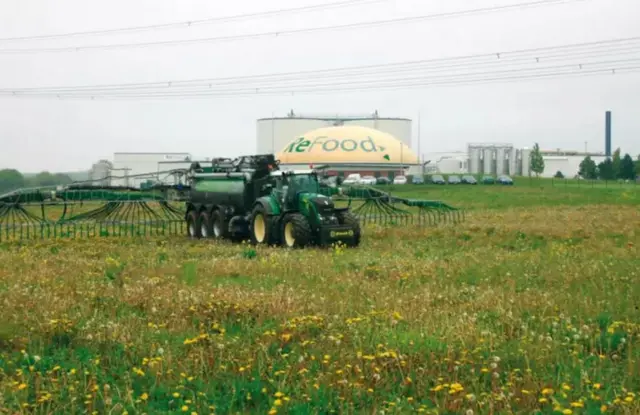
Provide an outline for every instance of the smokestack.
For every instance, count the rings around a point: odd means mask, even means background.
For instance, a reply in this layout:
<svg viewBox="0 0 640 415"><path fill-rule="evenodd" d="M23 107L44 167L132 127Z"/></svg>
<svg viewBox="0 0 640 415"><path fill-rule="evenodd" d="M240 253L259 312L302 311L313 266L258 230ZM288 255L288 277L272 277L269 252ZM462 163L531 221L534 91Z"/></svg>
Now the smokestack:
<svg viewBox="0 0 640 415"><path fill-rule="evenodd" d="M610 158L612 154L611 149L611 111L607 111L606 114L605 136L605 154L607 158Z"/></svg>

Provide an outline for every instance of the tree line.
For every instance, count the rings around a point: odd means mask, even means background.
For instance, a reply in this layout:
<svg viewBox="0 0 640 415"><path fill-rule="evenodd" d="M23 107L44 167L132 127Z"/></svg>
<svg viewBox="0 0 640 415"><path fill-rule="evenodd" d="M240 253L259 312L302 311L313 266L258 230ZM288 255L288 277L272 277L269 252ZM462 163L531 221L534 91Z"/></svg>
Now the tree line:
<svg viewBox="0 0 640 415"><path fill-rule="evenodd" d="M640 174L640 154L635 161L630 154L626 153L622 157L620 148L617 148L611 157L597 164L590 156L586 156L579 165L579 170L576 174L584 179L617 180L635 180ZM530 155L530 165L531 171L537 175L542 174L545 168L544 160L537 143L536 143ZM563 174L559 170L554 177L558 178L564 178Z"/></svg>
<svg viewBox="0 0 640 415"><path fill-rule="evenodd" d="M63 173L52 173L45 171L39 173L31 176L26 176L17 170L13 169L2 169L0 172L0 194L6 193L18 189L26 187L31 187L52 186L69 184L73 182L72 178L68 175Z"/></svg>

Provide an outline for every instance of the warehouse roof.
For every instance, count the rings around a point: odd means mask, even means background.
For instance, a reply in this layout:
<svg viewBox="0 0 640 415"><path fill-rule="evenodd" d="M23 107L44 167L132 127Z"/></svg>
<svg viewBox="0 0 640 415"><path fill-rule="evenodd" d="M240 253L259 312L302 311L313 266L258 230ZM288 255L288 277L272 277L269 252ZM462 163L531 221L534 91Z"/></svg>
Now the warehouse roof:
<svg viewBox="0 0 640 415"><path fill-rule="evenodd" d="M315 129L296 138L286 145L276 156L282 164L345 164L394 165L411 165L419 163L417 155L405 144L390 134L371 128L359 126L338 126Z"/></svg>

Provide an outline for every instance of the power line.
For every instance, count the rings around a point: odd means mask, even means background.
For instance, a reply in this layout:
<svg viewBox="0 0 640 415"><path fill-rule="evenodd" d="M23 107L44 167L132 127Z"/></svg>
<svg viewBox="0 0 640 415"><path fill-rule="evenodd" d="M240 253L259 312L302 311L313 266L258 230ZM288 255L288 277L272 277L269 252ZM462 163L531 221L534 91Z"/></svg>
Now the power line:
<svg viewBox="0 0 640 415"><path fill-rule="evenodd" d="M599 41L515 50L511 51L442 58L406 61L373 65L364 65L314 70L286 72L267 74L155 82L110 84L74 86L15 88L0 89L0 94L59 93L95 93L104 92L111 93L130 90L159 89L165 91L193 87L207 87L243 84L256 84L267 85L274 82L289 82L298 80L339 79L347 79L351 77L361 78L365 76L378 75L386 73L399 74L411 72L430 73L454 70L470 69L480 67L486 68L534 63L539 66L546 63L571 59L583 59L573 64L590 63L584 59L601 58L640 52L640 37L633 37Z"/></svg>
<svg viewBox="0 0 640 415"><path fill-rule="evenodd" d="M397 90L433 87L445 87L462 86L530 80L556 79L566 77L577 77L603 75L619 75L640 73L640 65L625 67L619 67L568 72L552 72L548 73L493 77L487 77L475 79L449 80L425 80L418 82L379 85L375 84L357 87L346 87L327 89L281 92L230 93L226 92L206 94L169 96L148 96L144 95L123 97L119 96L90 96L91 100L97 99L105 101L120 100L164 98L183 99L227 97L241 97L272 96L312 94L334 94L338 92L361 92L373 90ZM47 98L71 100L78 99L85 100L89 97L62 96L48 95L46 96L39 96L35 98Z"/></svg>
<svg viewBox="0 0 640 415"><path fill-rule="evenodd" d="M219 23L255 18L275 16L283 14L296 13L345 7L375 3L385 2L389 0L345 0L335 2L284 9L273 10L262 12L239 14L235 15L193 20L160 24L137 26L109 29L72 32L56 34L23 36L0 38L0 42L61 39L71 37L87 36L109 34L135 32L150 30L155 30L184 27L191 27L197 25Z"/></svg>
<svg viewBox="0 0 640 415"><path fill-rule="evenodd" d="M426 15L414 16L383 20L336 25L299 29L294 29L239 35L163 41L96 45L42 48L0 49L0 53L23 53L64 52L107 49L120 49L157 46L172 46L203 43L245 40L296 34L313 33L327 31L365 28L402 23L412 23L427 20L433 20L479 14L497 12L534 7L571 3L589 0L536 0L523 3L489 7Z"/></svg>
<svg viewBox="0 0 640 415"><path fill-rule="evenodd" d="M177 98L200 97L247 96L274 95L292 95L304 93L369 90L407 87L458 84L462 85L494 80L533 79L562 75L610 74L623 73L640 69L640 57L633 59L595 62L579 65L561 65L539 68L524 68L495 71L475 72L463 74L447 74L434 76L406 78L375 79L346 82L338 82L266 87L255 90L251 88L232 88L210 91L205 90L165 92L160 91L149 93L142 92L106 94L88 94L66 93L59 94L48 92L25 95L14 95L18 97L38 97L108 99L113 98ZM604 66L604 67L588 69L588 66Z"/></svg>

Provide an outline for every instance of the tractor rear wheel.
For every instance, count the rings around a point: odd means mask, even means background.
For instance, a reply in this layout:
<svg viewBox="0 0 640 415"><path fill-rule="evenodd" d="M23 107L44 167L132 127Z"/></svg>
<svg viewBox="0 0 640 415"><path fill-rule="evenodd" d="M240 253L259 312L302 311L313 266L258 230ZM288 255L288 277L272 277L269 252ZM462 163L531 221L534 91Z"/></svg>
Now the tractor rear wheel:
<svg viewBox="0 0 640 415"><path fill-rule="evenodd" d="M187 234L190 238L194 239L198 239L201 237L200 230L200 220L199 216L195 210L191 210L187 215L186 222L187 220Z"/></svg>
<svg viewBox="0 0 640 415"><path fill-rule="evenodd" d="M229 234L228 228L228 224L225 220L224 215L218 209L212 213L212 234L215 239L221 239L228 238Z"/></svg>
<svg viewBox="0 0 640 415"><path fill-rule="evenodd" d="M312 232L310 224L306 217L298 213L286 215L282 223L282 233L281 240L284 246L291 248L302 248L308 245L312 242Z"/></svg>
<svg viewBox="0 0 640 415"><path fill-rule="evenodd" d="M200 221L200 237L207 239L212 237L212 225L211 216L206 210L201 212L199 217Z"/></svg>
<svg viewBox="0 0 640 415"><path fill-rule="evenodd" d="M267 214L263 206L258 204L254 209L251 215L250 226L250 238L252 244L273 244L273 239L271 223Z"/></svg>
<svg viewBox="0 0 640 415"><path fill-rule="evenodd" d="M352 242L349 243L348 246L359 246L361 239L361 232L360 223L357 217L353 213L348 211L338 213L338 220L341 225L345 225L350 227L354 232L354 236Z"/></svg>

